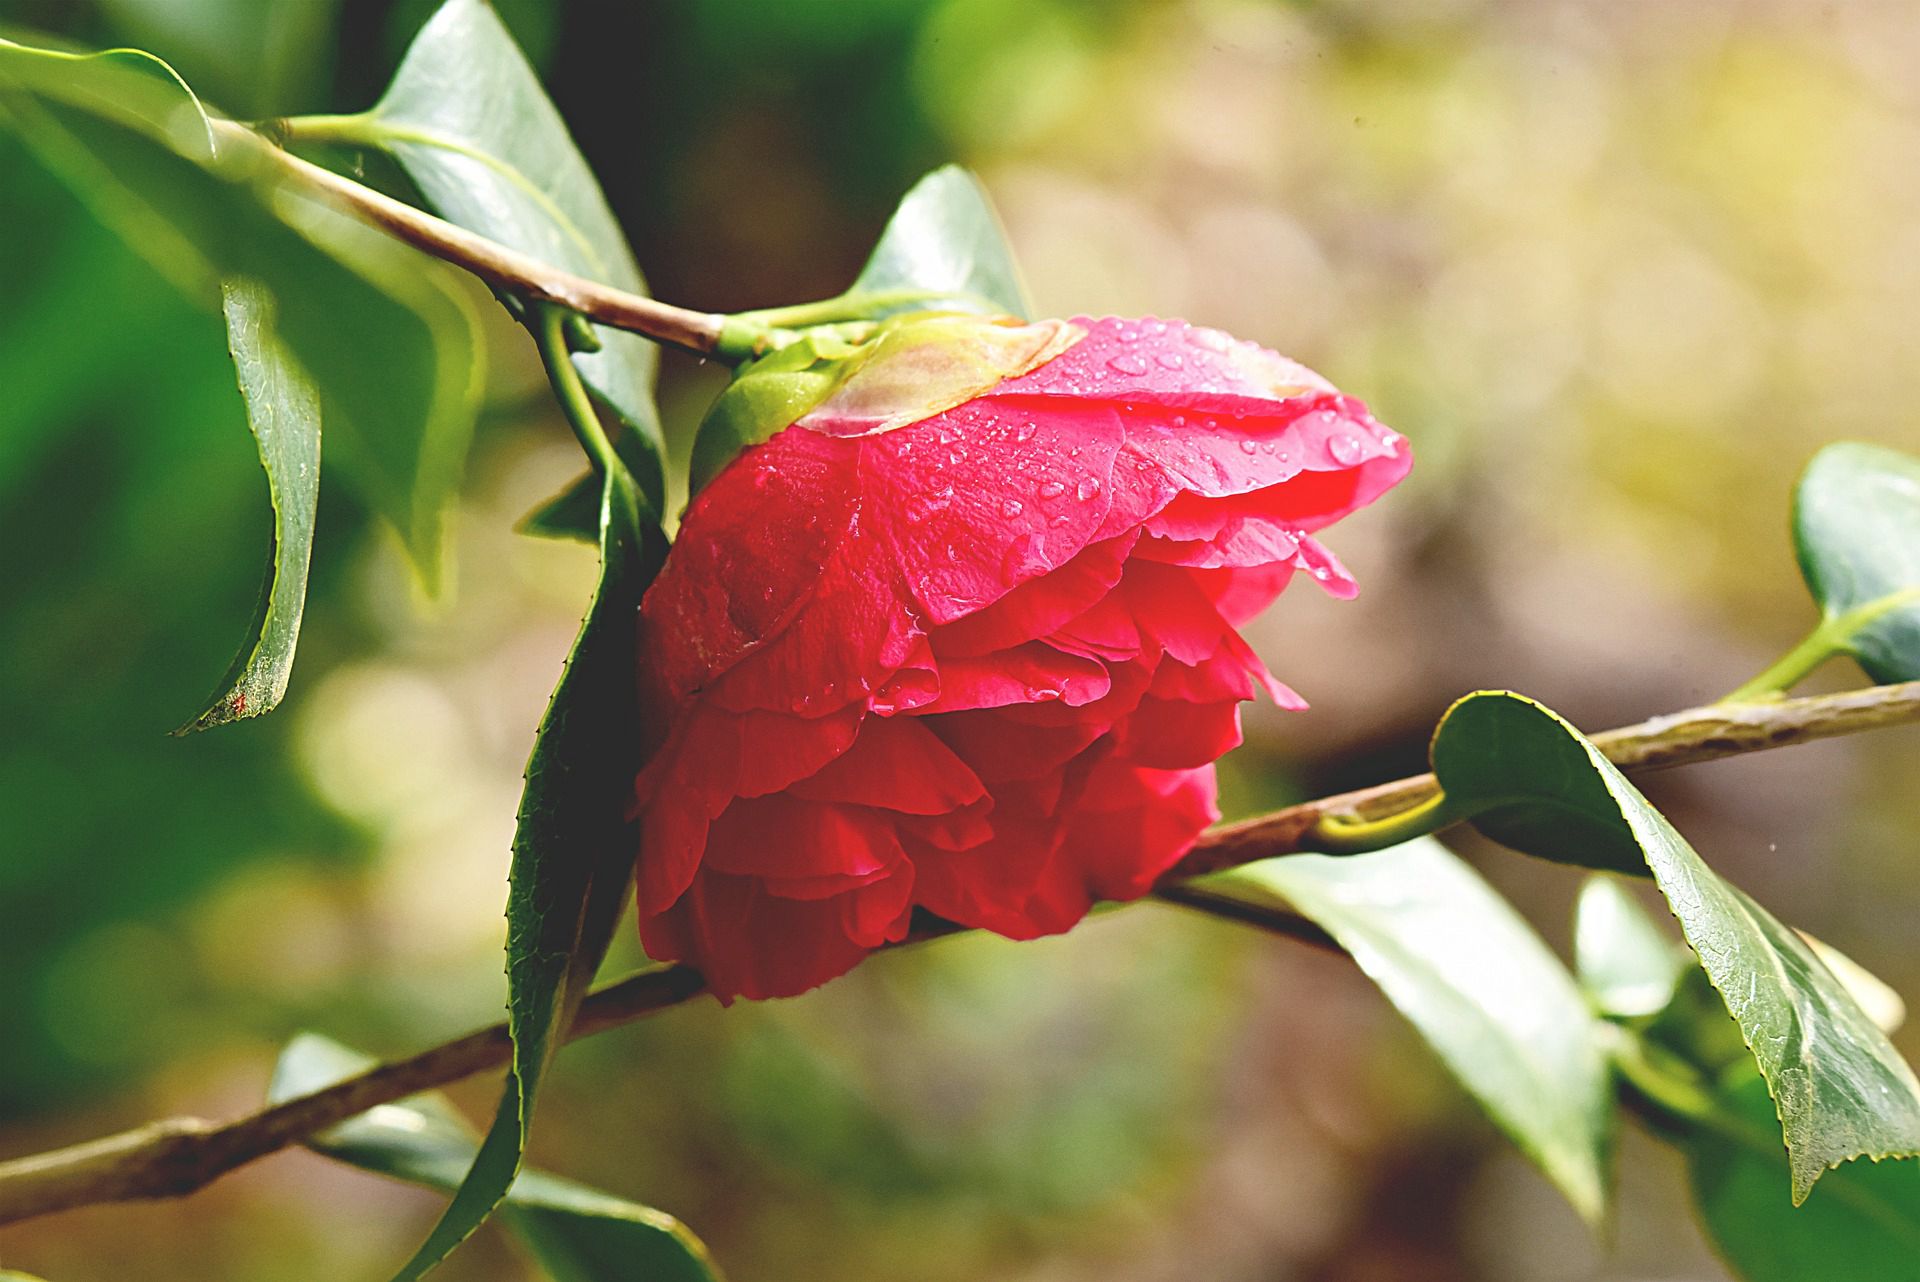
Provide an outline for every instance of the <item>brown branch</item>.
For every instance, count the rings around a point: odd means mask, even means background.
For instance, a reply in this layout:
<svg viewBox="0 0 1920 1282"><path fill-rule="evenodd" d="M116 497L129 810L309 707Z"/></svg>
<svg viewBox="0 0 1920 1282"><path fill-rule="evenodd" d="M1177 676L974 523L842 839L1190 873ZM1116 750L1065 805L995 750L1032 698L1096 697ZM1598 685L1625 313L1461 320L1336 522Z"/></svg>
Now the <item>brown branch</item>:
<svg viewBox="0 0 1920 1282"><path fill-rule="evenodd" d="M191 1118L172 1119L69 1148L0 1164L0 1224L85 1205L189 1194L241 1165L297 1143L364 1110L504 1064L511 1052L505 1024L499 1024L320 1090L219 1125ZM1648 770L1716 759L1883 727L1920 722L1920 681L1837 694L1693 709L1594 736L1609 758L1628 770ZM1422 800L1435 789L1431 774L1313 801L1208 831L1155 891L1159 898L1260 926L1326 948L1332 941L1305 917L1265 906L1255 913L1233 897L1183 882L1209 872L1301 850L1316 819L1329 812L1376 818ZM586 1000L570 1036L582 1037L681 1004L704 991L704 981L688 966L670 965L642 972L601 989ZM905 943L919 943L965 929L935 918L917 922Z"/></svg>
<svg viewBox="0 0 1920 1282"><path fill-rule="evenodd" d="M283 176L387 233L431 255L462 268L499 289L526 299L556 303L595 321L708 356L717 350L727 317L681 308L581 277L427 213L287 152L245 125L223 119L211 122L220 143L280 170Z"/></svg>

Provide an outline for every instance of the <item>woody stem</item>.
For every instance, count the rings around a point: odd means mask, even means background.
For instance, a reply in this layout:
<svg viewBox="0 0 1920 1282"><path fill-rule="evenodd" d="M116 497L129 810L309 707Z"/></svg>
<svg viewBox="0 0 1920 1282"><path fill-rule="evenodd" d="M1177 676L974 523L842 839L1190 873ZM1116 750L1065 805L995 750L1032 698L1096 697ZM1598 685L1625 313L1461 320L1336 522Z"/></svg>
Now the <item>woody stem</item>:
<svg viewBox="0 0 1920 1282"><path fill-rule="evenodd" d="M221 1125L190 1118L165 1120L89 1143L0 1164L0 1224L89 1204L189 1194L241 1165L293 1145L369 1108L505 1064L512 1050L505 1025L499 1024ZM1633 772L1698 762L1920 721L1920 680L1836 694L1758 703L1708 705L1599 734L1592 739L1615 764ZM1312 848L1322 816L1338 815L1370 820L1415 808L1439 792L1431 774L1311 801L1208 831L1158 885L1159 897L1330 948L1333 943L1309 920L1283 909L1254 907L1191 880L1210 872ZM611 1028L686 1002L706 989L699 974L685 965L651 968L602 988L585 1000L570 1036L578 1037ZM904 944L960 933L964 927L935 920L918 925Z"/></svg>

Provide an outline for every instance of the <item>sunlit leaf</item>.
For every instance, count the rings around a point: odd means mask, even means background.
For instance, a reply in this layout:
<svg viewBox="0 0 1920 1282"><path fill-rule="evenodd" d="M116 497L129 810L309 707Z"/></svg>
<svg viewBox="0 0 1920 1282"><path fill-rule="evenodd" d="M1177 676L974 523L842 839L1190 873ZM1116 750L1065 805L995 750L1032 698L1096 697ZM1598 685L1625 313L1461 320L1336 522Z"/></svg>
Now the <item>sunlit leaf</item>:
<svg viewBox="0 0 1920 1282"><path fill-rule="evenodd" d="M634 293L646 294L646 284L598 182L533 70L494 10L482 0L447 0L416 36L385 95L372 110L345 127L340 137L379 146L396 157L432 208L446 219L569 271ZM654 507L661 507L664 447L653 396L658 351L650 341L632 333L595 325L598 351L578 351L573 358L583 378L645 443L636 477Z"/></svg>
<svg viewBox="0 0 1920 1282"><path fill-rule="evenodd" d="M929 173L905 194L849 294L885 295L899 291L922 291L935 296L932 301L922 299L875 306L870 314L882 316L898 310L919 310L944 304L970 310L992 310L1026 319L1032 310L1004 232L980 181L964 168L949 165Z"/></svg>
<svg viewBox="0 0 1920 1282"><path fill-rule="evenodd" d="M1847 1159L1920 1153L1920 1082L1870 1017L1797 934L1713 871L1602 753L1555 713L1516 694L1489 692L1469 696L1452 707L1435 734L1432 763L1451 804L1499 841L1524 836L1526 849L1554 858L1554 816L1566 817L1570 862L1589 863L1594 849L1636 848L1679 922L1682 933L1733 1016L1772 1092L1791 1159L1793 1198L1802 1201L1822 1172Z"/></svg>
<svg viewBox="0 0 1920 1282"><path fill-rule="evenodd" d="M319 401L313 386L293 363L275 334L272 297L253 282L235 281L225 288L224 311L240 389L268 485L274 512L273 546L253 626L253 642L240 652L209 706L182 730L197 730L272 711L287 690L304 607L320 475L321 426Z"/></svg>
<svg viewBox="0 0 1920 1282"><path fill-rule="evenodd" d="M1823 449L1806 469L1795 496L1794 523L1796 550L1805 580L1830 626L1849 616L1862 622L1846 628L1843 643L1875 681L1885 683L1920 679L1920 458L1878 446L1840 442Z"/></svg>
<svg viewBox="0 0 1920 1282"><path fill-rule="evenodd" d="M441 581L444 517L455 495L477 413L484 372L477 316L453 272L282 181L261 140L244 131L216 127L187 89L155 60L123 53L82 57L0 42L0 121L17 130L39 158L186 294L211 310L221 308L225 282L249 280L273 297L278 337L318 390L329 441L328 457L399 531L430 591Z"/></svg>
<svg viewBox="0 0 1920 1282"><path fill-rule="evenodd" d="M1271 896L1305 914L1334 937L1433 1046L1450 1070L1508 1134L1550 1176L1585 1218L1596 1223L1605 1215L1611 1119L1610 1078L1591 1012L1566 968L1524 920L1466 864L1430 838L1377 852L1346 857L1299 855L1267 860L1209 880L1207 886Z"/></svg>
<svg viewBox="0 0 1920 1282"><path fill-rule="evenodd" d="M1689 963L1685 951L1661 932L1620 883L1606 876L1593 876L1582 888L1575 915L1575 958L1580 984L1601 1014L1617 1018L1634 1018L1654 1015L1667 1007Z"/></svg>
<svg viewBox="0 0 1920 1282"><path fill-rule="evenodd" d="M527 1242L548 1273L559 1282L711 1282L720 1275L704 1245L680 1221L664 1213L540 1171L526 1170L514 1180L501 1213L505 1225ZM479 1147L466 1121L437 1092L375 1107L308 1140L313 1149L359 1168L444 1191L458 1189ZM305 1033L288 1045L276 1067L269 1094L274 1103L318 1090L373 1067L375 1061L319 1036Z"/></svg>

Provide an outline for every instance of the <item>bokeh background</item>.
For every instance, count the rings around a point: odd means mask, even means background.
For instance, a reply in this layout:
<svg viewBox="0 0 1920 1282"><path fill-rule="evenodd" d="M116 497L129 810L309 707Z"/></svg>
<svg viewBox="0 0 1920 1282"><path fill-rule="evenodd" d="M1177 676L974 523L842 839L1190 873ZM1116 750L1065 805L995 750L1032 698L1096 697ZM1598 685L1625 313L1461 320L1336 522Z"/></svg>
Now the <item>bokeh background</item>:
<svg viewBox="0 0 1920 1282"><path fill-rule="evenodd" d="M1257 339L1318 367L1417 443L1412 481L1331 539L1365 586L1350 605L1297 588L1256 628L1255 644L1314 710L1256 714L1224 780L1236 812L1407 772L1449 699L1481 685L1526 690L1593 729L1712 699L1747 678L1812 622L1784 532L1791 481L1818 444L1840 436L1920 447L1920 24L1905 3L1126 0L654 0L641 4L500 2L602 178L661 297L718 310L820 298L845 286L897 195L937 162L971 164L994 191L1042 311L1181 315ZM578 467L522 342L498 323L492 388L458 523L459 597L423 611L393 544L341 486L328 485L294 693L277 716L182 741L165 737L211 689L247 622L269 515L216 317L191 310L4 137L0 142L0 1157L30 1152L179 1110L224 1117L254 1105L279 1044L302 1027L395 1055L497 1018L507 844L528 740L592 579L589 552L515 537L510 524ZM570 1049L543 1102L538 1161L688 1219L736 1279L1713 1280L1724 1276L1686 1216L1677 1162L1631 1129L1623 1136L1619 1228L1599 1243L1473 1108L1367 982L1340 960L1165 907L1141 906L1037 945L959 939L881 959L803 1000L723 1010L704 1002ZM1684 771L1652 791L1723 872L1910 992L1920 992L1920 734L1908 730ZM409 1251L438 1208L430 1196L292 1153L259 1163L186 1203L94 1209L0 1230L0 1263L70 1282L374 1278ZM244 117L362 108L378 94L429 0L0 0L0 21L162 53L209 99ZM1575 878L1518 856L1466 848L1562 947ZM662 397L679 448L719 374L669 357ZM449 1282L531 1278L531 1267L491 1230L442 1271ZM480 1114L494 1089L482 1081L456 1093Z"/></svg>

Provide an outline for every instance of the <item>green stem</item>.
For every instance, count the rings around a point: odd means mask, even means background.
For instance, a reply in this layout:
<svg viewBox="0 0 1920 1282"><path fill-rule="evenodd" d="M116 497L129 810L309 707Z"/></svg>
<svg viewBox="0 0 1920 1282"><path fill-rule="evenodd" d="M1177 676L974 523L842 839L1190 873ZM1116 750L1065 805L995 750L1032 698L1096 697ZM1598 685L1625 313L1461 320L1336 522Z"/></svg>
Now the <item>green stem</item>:
<svg viewBox="0 0 1920 1282"><path fill-rule="evenodd" d="M351 114L294 116L263 123L263 127L280 143L297 142L320 145L364 146L378 144L371 126L372 112Z"/></svg>
<svg viewBox="0 0 1920 1282"><path fill-rule="evenodd" d="M1438 831L1462 818L1454 810L1444 792L1437 792L1414 805L1381 818L1368 820L1337 813L1322 813L1301 840L1302 848L1330 854L1358 854L1384 849Z"/></svg>
<svg viewBox="0 0 1920 1282"><path fill-rule="evenodd" d="M623 466L615 452L571 357L568 332L574 314L565 308L547 303L534 303L529 325L551 386L562 411L580 444L602 475L618 474Z"/></svg>
<svg viewBox="0 0 1920 1282"><path fill-rule="evenodd" d="M1780 697L1832 657L1851 652L1852 642L1858 633L1885 615L1920 602L1920 586L1895 592L1840 614L1826 617L1803 639L1762 672L1723 698L1722 703L1755 702Z"/></svg>
<svg viewBox="0 0 1920 1282"><path fill-rule="evenodd" d="M738 313L729 319L763 328L798 328L842 321L870 319L876 310L920 303L954 303L973 300L967 295L913 288L897 288L885 290L853 290L833 298L807 303ZM989 313L997 310L981 302Z"/></svg>

